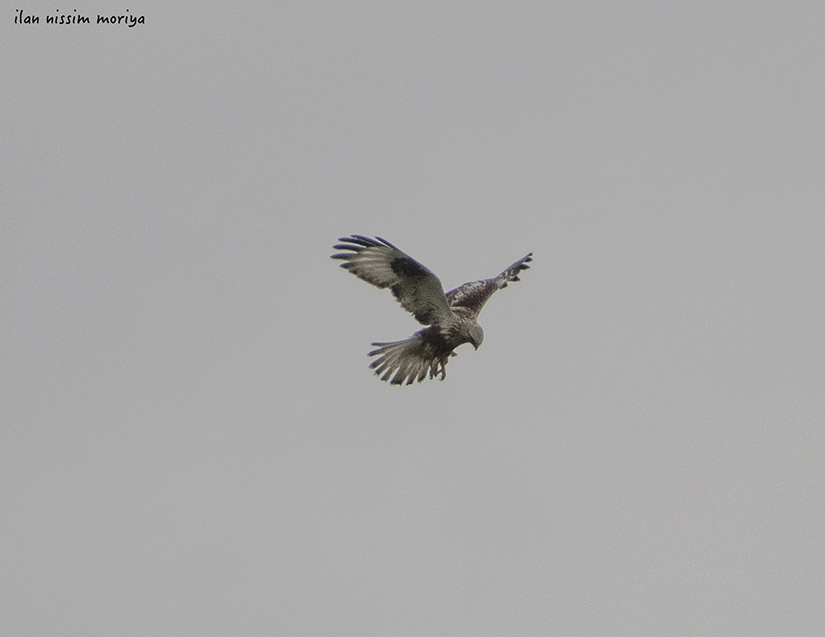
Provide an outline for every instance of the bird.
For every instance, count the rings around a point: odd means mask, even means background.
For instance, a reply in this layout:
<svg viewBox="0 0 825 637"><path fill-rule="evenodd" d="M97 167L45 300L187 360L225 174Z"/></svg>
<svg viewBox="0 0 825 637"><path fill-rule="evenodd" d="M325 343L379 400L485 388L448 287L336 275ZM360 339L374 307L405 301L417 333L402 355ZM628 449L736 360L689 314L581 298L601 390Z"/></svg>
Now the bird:
<svg viewBox="0 0 825 637"><path fill-rule="evenodd" d="M440 381L446 379L446 365L458 346L469 342L477 350L483 341L484 333L477 321L480 311L493 293L520 279L519 274L530 267L532 251L493 278L466 283L446 293L439 279L433 272L388 241L380 237L373 238L355 234L339 239L330 258L344 261L339 265L362 280L378 288L389 288L398 302L425 327L406 339L392 342L374 342L368 356L377 358L369 364L381 380L396 386L439 377Z"/></svg>

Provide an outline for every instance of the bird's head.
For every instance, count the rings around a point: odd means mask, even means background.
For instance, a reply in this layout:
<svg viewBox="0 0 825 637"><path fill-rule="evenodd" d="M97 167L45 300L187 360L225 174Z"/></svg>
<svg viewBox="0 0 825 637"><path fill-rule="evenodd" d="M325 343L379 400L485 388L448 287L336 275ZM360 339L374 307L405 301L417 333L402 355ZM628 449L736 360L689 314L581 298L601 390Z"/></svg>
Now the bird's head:
<svg viewBox="0 0 825 637"><path fill-rule="evenodd" d="M469 332L469 341L473 346L476 351L481 345L483 341L484 335L483 329L476 323L471 326Z"/></svg>

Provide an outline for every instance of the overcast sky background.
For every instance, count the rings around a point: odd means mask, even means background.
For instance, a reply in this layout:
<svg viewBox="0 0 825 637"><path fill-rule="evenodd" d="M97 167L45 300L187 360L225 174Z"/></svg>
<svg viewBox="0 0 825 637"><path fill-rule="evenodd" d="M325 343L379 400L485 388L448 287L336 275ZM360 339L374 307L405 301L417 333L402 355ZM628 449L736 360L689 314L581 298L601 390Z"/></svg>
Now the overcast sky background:
<svg viewBox="0 0 825 637"><path fill-rule="evenodd" d="M113 3L21 3L42 24L15 26L12 7L0 15L0 282L0 388L0 633L7 635L766 635L825 635L825 337L823 333L825 213L825 4L813 2L631 2L278 2L269 7L220 3L131 3L113 12L145 16L144 26L45 25L47 13L112 14ZM466 345L450 363L446 381L399 388L382 383L368 370L370 342L406 338L419 327L389 296L357 280L328 258L335 239L352 233L383 236L438 273L446 289L492 275L532 250L534 267L490 301L479 318L487 337L477 353Z"/></svg>

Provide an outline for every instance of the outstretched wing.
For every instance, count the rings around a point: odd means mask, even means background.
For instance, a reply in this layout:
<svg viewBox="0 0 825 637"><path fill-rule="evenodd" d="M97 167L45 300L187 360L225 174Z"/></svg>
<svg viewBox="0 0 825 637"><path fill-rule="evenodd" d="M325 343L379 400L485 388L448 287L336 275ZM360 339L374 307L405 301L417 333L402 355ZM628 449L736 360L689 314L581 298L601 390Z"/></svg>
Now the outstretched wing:
<svg viewBox="0 0 825 637"><path fill-rule="evenodd" d="M331 258L344 260L341 266L359 278L379 288L389 288L405 310L411 312L419 322L425 325L439 324L453 314L445 296L441 282L432 272L387 241L379 237L373 239L359 235L351 235L350 237L340 238L341 244L334 245L334 249L342 251L332 255Z"/></svg>
<svg viewBox="0 0 825 637"><path fill-rule="evenodd" d="M519 273L524 270L529 269L529 264L532 260L532 252L510 266L495 278L467 283L460 286L447 293L446 297L451 307L465 307L471 310L477 316L486 302L495 291L507 287L509 282L520 280Z"/></svg>

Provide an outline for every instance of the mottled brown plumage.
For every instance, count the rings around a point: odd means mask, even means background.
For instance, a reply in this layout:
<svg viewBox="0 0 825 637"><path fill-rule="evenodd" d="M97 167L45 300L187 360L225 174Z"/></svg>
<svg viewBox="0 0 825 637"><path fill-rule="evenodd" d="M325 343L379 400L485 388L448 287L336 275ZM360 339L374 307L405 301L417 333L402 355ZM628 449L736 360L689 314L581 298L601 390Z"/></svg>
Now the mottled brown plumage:
<svg viewBox="0 0 825 637"><path fill-rule="evenodd" d="M477 318L483 306L494 292L507 286L510 281L520 281L518 273L529 268L528 263L532 261L532 252L516 262L495 278L467 283L445 294L440 281L432 272L380 236L374 239L359 235L350 235L334 246L337 251L331 258L344 260L341 266L359 278L379 288L389 288L404 309L412 313L421 324L429 326L417 332L411 337L401 341L372 344L377 348L368 354L379 357L369 365L381 379L399 385L436 377L446 378L446 363L460 344L471 343L476 350L481 345L484 335Z"/></svg>

